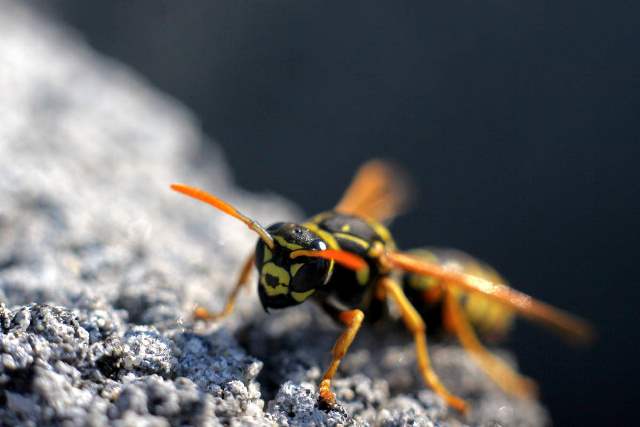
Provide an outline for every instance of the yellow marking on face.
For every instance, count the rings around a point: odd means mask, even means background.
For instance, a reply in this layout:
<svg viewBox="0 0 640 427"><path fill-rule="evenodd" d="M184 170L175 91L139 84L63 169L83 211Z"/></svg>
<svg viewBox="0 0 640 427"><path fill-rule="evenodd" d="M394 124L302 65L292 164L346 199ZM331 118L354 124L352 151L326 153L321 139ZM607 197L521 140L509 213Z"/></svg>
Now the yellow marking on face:
<svg viewBox="0 0 640 427"><path fill-rule="evenodd" d="M344 232L349 232L351 229L351 225L349 224L345 224L341 227L341 231Z"/></svg>
<svg viewBox="0 0 640 427"><path fill-rule="evenodd" d="M289 293L288 292L288 287L279 285L275 287L267 286L263 287L268 296L275 296L285 294Z"/></svg>
<svg viewBox="0 0 640 427"><path fill-rule="evenodd" d="M282 236L275 236L274 239L276 241L282 246L292 250L302 249L303 247L297 244L286 241Z"/></svg>
<svg viewBox="0 0 640 427"><path fill-rule="evenodd" d="M268 262L272 257L273 254L272 253L270 249L265 244L264 249L263 262Z"/></svg>
<svg viewBox="0 0 640 427"><path fill-rule="evenodd" d="M290 272L292 277L295 276L298 271L304 264L302 263L298 263L291 265L290 270Z"/></svg>
<svg viewBox="0 0 640 427"><path fill-rule="evenodd" d="M334 235L338 238L348 240L360 246L364 249L368 249L370 245L368 241L359 237L353 235L342 233L335 233Z"/></svg>
<svg viewBox="0 0 640 427"><path fill-rule="evenodd" d="M315 291L315 289L311 289L311 290L304 292L292 292L291 295L294 300L298 302L302 302L304 301L312 295Z"/></svg>
<svg viewBox="0 0 640 427"><path fill-rule="evenodd" d="M283 268L278 266L271 262L263 265L261 272L260 282L268 296L273 296L288 293L288 286L290 282L290 274ZM277 277L278 283L275 287L270 285L267 281L267 276Z"/></svg>

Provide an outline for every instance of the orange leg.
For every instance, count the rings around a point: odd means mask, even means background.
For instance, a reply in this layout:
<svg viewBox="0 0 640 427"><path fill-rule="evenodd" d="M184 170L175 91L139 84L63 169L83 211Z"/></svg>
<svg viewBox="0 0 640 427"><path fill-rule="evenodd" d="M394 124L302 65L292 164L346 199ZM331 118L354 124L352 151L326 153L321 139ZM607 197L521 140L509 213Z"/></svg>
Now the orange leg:
<svg viewBox="0 0 640 427"><path fill-rule="evenodd" d="M245 262L237 282L234 288L228 298L224 308L222 311L216 313L212 313L202 307L197 307L194 311L194 318L199 320L210 321L221 319L229 315L233 310L237 296L244 285L248 282L255 260L255 255L252 254Z"/></svg>
<svg viewBox="0 0 640 427"><path fill-rule="evenodd" d="M488 376L506 392L510 394L525 398L529 398L534 397L537 393L537 387L534 381L530 379L520 375L516 372L503 361L489 352L482 344L474 332L472 327L465 315L456 297L450 292L446 292L445 303L445 312L452 328L462 345L472 356L481 368L485 371Z"/></svg>
<svg viewBox="0 0 640 427"><path fill-rule="evenodd" d="M393 280L389 278L384 278L379 281L379 286L383 287L388 298L391 298L397 305L400 310L402 317L407 328L413 334L416 347L417 357L421 374L425 382L450 406L464 413L468 411L468 404L462 399L451 394L441 382L437 375L433 370L430 361L428 353L426 337L426 328L423 320L407 298L400 286Z"/></svg>
<svg viewBox="0 0 640 427"><path fill-rule="evenodd" d="M353 310L343 311L338 314L338 318L346 327L336 342L332 350L332 360L329 367L323 376L319 386L319 399L322 405L333 406L335 403L335 395L331 390L331 381L337 370L342 359L348 350L356 335L364 319L364 315L361 310L355 309Z"/></svg>

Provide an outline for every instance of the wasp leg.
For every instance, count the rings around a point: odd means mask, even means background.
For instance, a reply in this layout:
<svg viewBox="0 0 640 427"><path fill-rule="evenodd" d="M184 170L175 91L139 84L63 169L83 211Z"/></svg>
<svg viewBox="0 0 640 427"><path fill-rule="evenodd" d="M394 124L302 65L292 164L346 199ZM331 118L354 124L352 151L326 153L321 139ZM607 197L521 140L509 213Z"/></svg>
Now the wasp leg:
<svg viewBox="0 0 640 427"><path fill-rule="evenodd" d="M332 350L332 360L330 366L324 374L319 386L319 397L320 403L330 407L335 404L335 395L331 390L331 380L335 374L340 363L354 339L364 319L364 313L358 309L339 312L337 316L340 321L347 327L337 340Z"/></svg>
<svg viewBox="0 0 640 427"><path fill-rule="evenodd" d="M389 278L382 278L378 285L384 288L386 296L394 301L400 310L404 322L407 328L413 334L416 347L416 351L421 375L426 383L430 387L450 406L464 413L468 411L468 404L462 399L451 394L441 382L437 375L433 370L429 358L426 337L426 327L422 318L407 298L400 286L393 280Z"/></svg>
<svg viewBox="0 0 640 427"><path fill-rule="evenodd" d="M454 331L463 347L468 351L478 364L492 380L506 392L510 394L525 398L533 398L537 393L537 387L534 381L530 379L520 375L499 358L490 353L481 343L473 330L471 325L463 312L457 299L451 292L446 292L445 303L445 313Z"/></svg>
<svg viewBox="0 0 640 427"><path fill-rule="evenodd" d="M247 284L255 261L255 255L251 254L245 262L237 281L236 285L227 299L224 309L222 311L215 313L210 312L202 307L196 307L193 314L195 319L209 321L217 320L228 316L233 310L237 296L244 285Z"/></svg>

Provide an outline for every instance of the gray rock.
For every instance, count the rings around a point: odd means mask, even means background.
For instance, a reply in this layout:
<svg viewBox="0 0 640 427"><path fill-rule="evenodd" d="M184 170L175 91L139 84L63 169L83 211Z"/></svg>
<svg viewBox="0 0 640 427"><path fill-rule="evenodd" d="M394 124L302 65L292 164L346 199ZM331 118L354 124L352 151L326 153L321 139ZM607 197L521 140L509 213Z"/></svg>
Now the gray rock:
<svg viewBox="0 0 640 427"><path fill-rule="evenodd" d="M175 425L381 425L542 425L548 422L545 411L537 402L521 402L504 396L455 345L432 345L434 363L452 389L473 401L474 411L467 420L448 410L434 393L425 389L416 372L412 342L397 324L365 328L345 360L334 386L341 405L330 411L318 410L316 385L338 330L321 312L308 304L268 316L262 312L253 289L242 297L232 318L206 329L191 324L190 313L196 303L219 310L234 279L241 260L255 244L255 237L234 221L169 191L168 183L182 181L208 188L265 222L302 217L295 207L276 196L247 194L234 185L220 152L211 144L206 144L194 118L174 101L154 91L131 71L92 52L77 36L39 16L20 3L0 0L0 170L0 425L170 426Z"/></svg>

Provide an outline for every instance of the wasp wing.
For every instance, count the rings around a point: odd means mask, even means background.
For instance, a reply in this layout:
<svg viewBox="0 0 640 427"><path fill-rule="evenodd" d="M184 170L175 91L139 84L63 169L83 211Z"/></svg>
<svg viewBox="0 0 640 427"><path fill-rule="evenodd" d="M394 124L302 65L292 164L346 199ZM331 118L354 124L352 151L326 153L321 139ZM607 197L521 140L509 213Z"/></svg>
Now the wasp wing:
<svg viewBox="0 0 640 427"><path fill-rule="evenodd" d="M386 161L375 159L367 162L361 166L341 199L334 209L338 212L370 218L381 222L390 220L404 211L408 204L410 191L407 177L401 169Z"/></svg>
<svg viewBox="0 0 640 427"><path fill-rule="evenodd" d="M434 277L441 280L448 286L456 287L465 292L480 294L492 299L513 309L525 318L538 322L555 330L570 339L581 342L590 342L593 338L594 332L589 323L564 311L537 300L530 296L507 286L481 277L454 270L434 262L430 262L409 254L397 252L387 252L381 257L381 262L392 268L395 268L421 275Z"/></svg>

